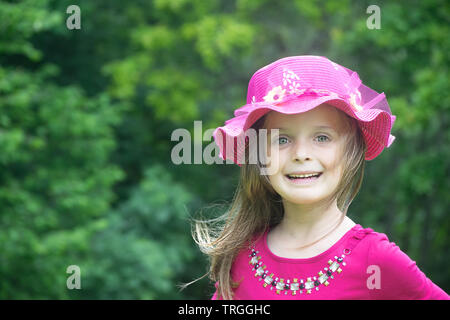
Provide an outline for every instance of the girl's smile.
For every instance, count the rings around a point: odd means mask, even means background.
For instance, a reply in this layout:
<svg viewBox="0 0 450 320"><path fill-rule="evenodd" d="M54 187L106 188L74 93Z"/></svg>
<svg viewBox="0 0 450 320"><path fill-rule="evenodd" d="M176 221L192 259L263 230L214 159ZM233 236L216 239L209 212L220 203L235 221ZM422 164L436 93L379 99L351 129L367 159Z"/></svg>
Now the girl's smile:
<svg viewBox="0 0 450 320"><path fill-rule="evenodd" d="M290 182L297 185L306 185L314 182L318 180L322 174L323 173L317 173L313 174L307 174L303 175L293 174L285 175L285 176L289 181Z"/></svg>

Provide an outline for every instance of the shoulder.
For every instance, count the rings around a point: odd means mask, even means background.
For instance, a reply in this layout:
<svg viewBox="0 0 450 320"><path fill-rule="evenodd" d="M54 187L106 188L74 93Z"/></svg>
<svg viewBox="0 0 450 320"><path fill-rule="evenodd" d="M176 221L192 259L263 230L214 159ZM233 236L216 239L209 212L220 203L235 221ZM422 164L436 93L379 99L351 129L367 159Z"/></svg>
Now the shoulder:
<svg viewBox="0 0 450 320"><path fill-rule="evenodd" d="M368 262L378 265L391 273L403 272L409 270L415 270L416 263L393 242L391 242L386 234L377 232L371 230L366 238L367 240L367 244ZM409 275L409 272L405 274Z"/></svg>
<svg viewBox="0 0 450 320"><path fill-rule="evenodd" d="M386 275L392 275L401 274L408 276L412 273L408 271L415 270L416 263L393 242L391 242L386 234L373 231L367 235L367 259L368 263L383 270Z"/></svg>
<svg viewBox="0 0 450 320"><path fill-rule="evenodd" d="M374 276L370 281L377 281L376 285L370 286L368 281L367 286L371 288L372 297L380 299L448 299L448 295L441 289L433 283L426 276L419 268L415 262L393 242L391 242L386 234L373 231L372 229L363 229L368 231L364 240L367 251L367 267L368 277Z"/></svg>
<svg viewBox="0 0 450 320"><path fill-rule="evenodd" d="M377 262L387 266L392 265L400 266L399 265L415 263L393 242L391 242L386 234L375 231L370 228L364 228L358 224L356 230L356 231L353 237L360 240L361 244L357 244L366 250L368 261Z"/></svg>

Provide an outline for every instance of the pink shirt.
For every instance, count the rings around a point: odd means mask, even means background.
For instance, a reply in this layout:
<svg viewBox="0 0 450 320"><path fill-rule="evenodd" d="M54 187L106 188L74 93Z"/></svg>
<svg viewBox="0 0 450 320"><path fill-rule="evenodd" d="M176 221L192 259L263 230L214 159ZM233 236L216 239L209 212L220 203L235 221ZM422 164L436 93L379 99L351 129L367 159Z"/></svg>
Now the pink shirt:
<svg viewBox="0 0 450 320"><path fill-rule="evenodd" d="M234 300L266 300L281 299L285 300L312 299L450 299L449 295L436 285L421 272L414 262L383 234L375 232L371 228L364 229L361 225L357 224L329 249L315 257L304 259L294 259L280 257L271 252L267 245L267 237L268 231L256 242L254 248L247 248L239 252L232 266L231 275L234 281L242 280L239 287L235 289ZM217 299L216 291L211 299Z"/></svg>

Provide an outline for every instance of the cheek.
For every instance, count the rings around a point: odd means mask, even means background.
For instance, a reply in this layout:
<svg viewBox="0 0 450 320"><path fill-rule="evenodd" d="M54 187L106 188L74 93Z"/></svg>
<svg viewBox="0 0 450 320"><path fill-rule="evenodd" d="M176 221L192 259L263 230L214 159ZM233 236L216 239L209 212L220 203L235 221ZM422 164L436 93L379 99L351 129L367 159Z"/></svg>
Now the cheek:
<svg viewBox="0 0 450 320"><path fill-rule="evenodd" d="M328 174L327 176L337 183L339 183L341 180L344 168L344 163L338 159L333 159L333 161L329 161L326 166L326 170Z"/></svg>
<svg viewBox="0 0 450 320"><path fill-rule="evenodd" d="M340 166L342 165L342 159L341 159L339 150L336 148L332 148L334 149L327 150L323 150L320 154L320 159L322 164L328 172L329 171L338 171Z"/></svg>

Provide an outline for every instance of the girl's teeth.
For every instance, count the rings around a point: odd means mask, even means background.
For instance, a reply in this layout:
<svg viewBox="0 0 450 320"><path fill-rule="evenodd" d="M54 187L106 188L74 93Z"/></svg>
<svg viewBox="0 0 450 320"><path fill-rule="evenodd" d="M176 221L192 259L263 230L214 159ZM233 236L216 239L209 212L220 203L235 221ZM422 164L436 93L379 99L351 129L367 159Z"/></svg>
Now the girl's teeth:
<svg viewBox="0 0 450 320"><path fill-rule="evenodd" d="M320 175L321 174L308 174L306 175L289 175L289 178L303 178L316 177Z"/></svg>

